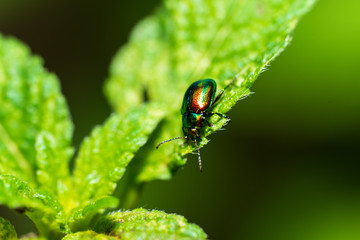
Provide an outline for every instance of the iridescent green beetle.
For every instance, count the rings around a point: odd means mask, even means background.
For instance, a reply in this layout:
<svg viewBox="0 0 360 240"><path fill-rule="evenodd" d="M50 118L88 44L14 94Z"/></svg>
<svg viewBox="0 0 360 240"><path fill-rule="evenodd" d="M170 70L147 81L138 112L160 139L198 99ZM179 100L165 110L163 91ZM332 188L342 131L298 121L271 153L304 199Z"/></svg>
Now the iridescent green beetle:
<svg viewBox="0 0 360 240"><path fill-rule="evenodd" d="M166 140L158 144L156 148L157 148L164 143L174 140L179 139L190 139L194 142L198 152L198 157L200 170L202 173L202 167L200 153L197 141L201 138L200 133L201 130L204 126L205 121L210 127L214 126L208 120L209 117L215 114L223 118L230 120L226 115L219 113L211 111L213 107L223 95L224 91L228 86L224 89L215 97L216 91L217 86L215 81L211 79L203 79L194 82L190 86L185 93L183 101L181 110L182 118L182 129L185 136L183 137L178 137Z"/></svg>

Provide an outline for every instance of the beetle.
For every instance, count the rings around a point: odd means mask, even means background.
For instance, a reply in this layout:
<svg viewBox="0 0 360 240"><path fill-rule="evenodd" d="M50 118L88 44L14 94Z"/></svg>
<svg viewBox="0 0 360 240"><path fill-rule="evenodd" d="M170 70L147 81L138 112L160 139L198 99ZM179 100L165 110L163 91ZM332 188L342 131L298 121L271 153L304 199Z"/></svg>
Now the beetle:
<svg viewBox="0 0 360 240"><path fill-rule="evenodd" d="M198 153L198 157L200 172L202 172L202 167L199 147L197 142L201 139L200 133L203 128L205 123L211 127L214 125L208 121L208 118L215 114L230 121L230 118L223 114L217 112L213 112L212 109L219 100L223 94L225 89L231 85L231 84L226 87L216 96L216 90L217 86L215 81L212 79L203 79L193 82L189 87L186 92L185 92L181 109L182 121L182 129L185 136L177 137L160 142L156 147L157 150L162 144L178 139L185 139L194 141Z"/></svg>

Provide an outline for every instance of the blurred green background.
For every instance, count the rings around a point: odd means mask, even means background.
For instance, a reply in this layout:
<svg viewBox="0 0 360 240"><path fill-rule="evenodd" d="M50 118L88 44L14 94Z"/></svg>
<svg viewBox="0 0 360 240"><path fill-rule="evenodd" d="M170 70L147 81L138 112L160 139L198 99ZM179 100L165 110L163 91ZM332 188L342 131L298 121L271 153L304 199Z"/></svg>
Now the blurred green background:
<svg viewBox="0 0 360 240"><path fill-rule="evenodd" d="M228 114L232 120L225 130L211 136L212 141L201 151L205 173L199 174L196 155L190 155L187 165L178 171L171 181L158 181L146 185L138 206L184 215L191 222L199 224L208 234L210 239L281 240L360 240L360 165L359 161L360 131L360 83L359 79L360 55L360 1L356 0L320 0L311 12L302 19L295 32L293 42L271 65L267 71L261 74L252 89L255 94L237 104ZM33 52L43 57L47 68L57 74L61 80L63 92L68 101L75 126L74 146L79 146L82 138L88 134L94 125L103 123L111 111L102 91L103 83L107 76L109 63L118 48L125 43L133 26L161 3L157 0L145 1L105 1L100 3L91 1L0 0L0 32L17 37L30 46ZM20 235L32 230L33 226L23 217L0 207L0 214L12 221Z"/></svg>

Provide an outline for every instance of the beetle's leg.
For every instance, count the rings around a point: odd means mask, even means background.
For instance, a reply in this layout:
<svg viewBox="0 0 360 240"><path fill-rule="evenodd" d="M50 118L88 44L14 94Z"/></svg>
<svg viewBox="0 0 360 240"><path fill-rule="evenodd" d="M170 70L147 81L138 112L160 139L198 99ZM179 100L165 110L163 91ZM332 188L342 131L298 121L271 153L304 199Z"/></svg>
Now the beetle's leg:
<svg viewBox="0 0 360 240"><path fill-rule="evenodd" d="M202 116L202 120L206 122L210 127L213 127L213 124L210 122L208 120L203 114ZM207 114L206 116L208 116Z"/></svg>
<svg viewBox="0 0 360 240"><path fill-rule="evenodd" d="M215 99L213 103L214 106L218 101L219 101L223 94L226 89L230 87L236 82L238 75L236 75L230 84L229 84L222 90L221 91Z"/></svg>
<svg viewBox="0 0 360 240"><path fill-rule="evenodd" d="M216 105L218 101L219 101L223 94L225 89L223 89L217 96L214 101L213 104L214 105Z"/></svg>
<svg viewBox="0 0 360 240"><path fill-rule="evenodd" d="M215 114L221 117L222 118L226 118L228 121L232 120L224 114L219 113L215 112L214 112L211 114Z"/></svg>
<svg viewBox="0 0 360 240"><path fill-rule="evenodd" d="M209 117L215 114L222 118L226 118L229 122L231 119L224 114L223 114L216 112L209 112L205 115L208 117Z"/></svg>

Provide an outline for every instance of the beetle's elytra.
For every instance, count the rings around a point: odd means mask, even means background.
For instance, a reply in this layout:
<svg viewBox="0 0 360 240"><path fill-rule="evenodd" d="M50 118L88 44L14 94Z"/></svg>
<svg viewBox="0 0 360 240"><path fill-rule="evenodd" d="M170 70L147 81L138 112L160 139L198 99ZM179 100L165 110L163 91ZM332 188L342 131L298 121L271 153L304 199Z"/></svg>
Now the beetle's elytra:
<svg viewBox="0 0 360 240"><path fill-rule="evenodd" d="M158 144L156 148L157 148L164 143L174 140L179 139L190 139L194 142L198 152L198 157L200 170L202 173L202 167L200 153L197 141L201 138L200 133L201 129L204 127L204 123L208 124L209 126L213 126L208 120L209 117L215 114L223 118L230 120L228 117L223 114L211 111L213 107L218 101L221 97L227 87L223 90L216 96L216 90L217 86L215 81L211 79L203 79L193 82L189 87L185 93L181 109L182 119L182 129L185 136L183 137L178 137L166 140Z"/></svg>

